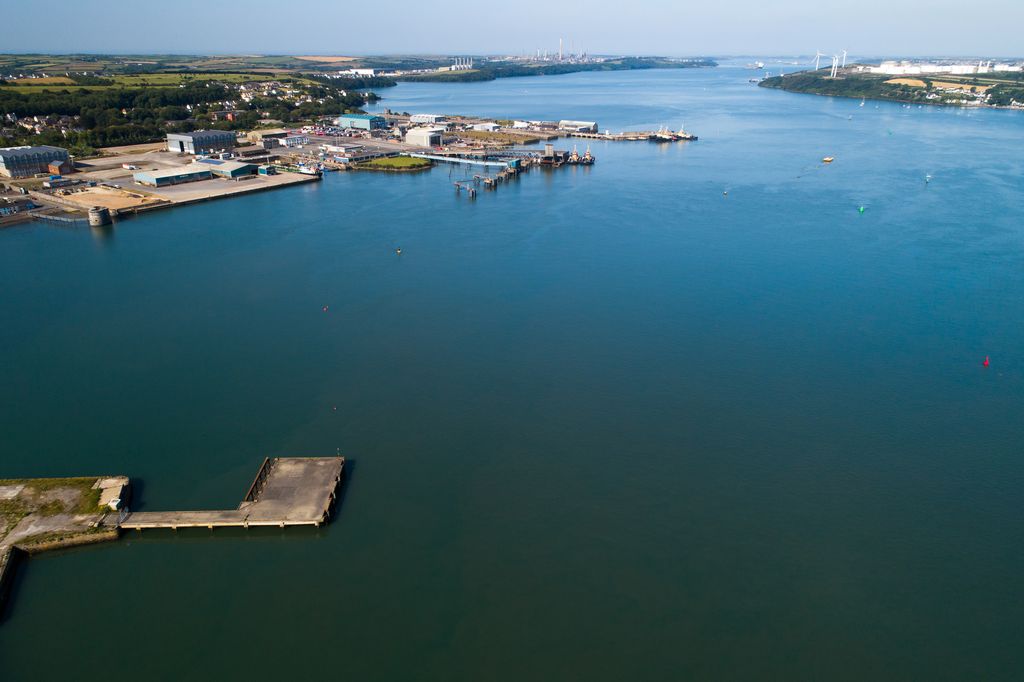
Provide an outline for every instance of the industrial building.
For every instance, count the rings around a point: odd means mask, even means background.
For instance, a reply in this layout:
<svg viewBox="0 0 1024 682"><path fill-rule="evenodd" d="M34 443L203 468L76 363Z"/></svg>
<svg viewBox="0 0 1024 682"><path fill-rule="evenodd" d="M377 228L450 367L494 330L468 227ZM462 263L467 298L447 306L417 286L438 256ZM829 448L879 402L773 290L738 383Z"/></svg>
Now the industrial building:
<svg viewBox="0 0 1024 682"><path fill-rule="evenodd" d="M410 124L434 124L447 122L447 117L443 115L433 114L415 114L410 117Z"/></svg>
<svg viewBox="0 0 1024 682"><path fill-rule="evenodd" d="M227 179L236 180L249 176L258 174L258 166L254 164L230 160L212 159L203 159L196 162L196 164L202 164L208 166L213 176Z"/></svg>
<svg viewBox="0 0 1024 682"><path fill-rule="evenodd" d="M485 122L472 125L472 130L476 131L491 132L499 130L498 124L491 122Z"/></svg>
<svg viewBox="0 0 1024 682"><path fill-rule="evenodd" d="M50 162L47 167L47 172L51 175L67 175L76 172L73 162L69 159L64 159L60 160L55 160Z"/></svg>
<svg viewBox="0 0 1024 682"><path fill-rule="evenodd" d="M387 127L387 122L383 117L369 114L344 114L335 119L335 124L339 127L345 129L351 129L372 130L383 129Z"/></svg>
<svg viewBox="0 0 1024 682"><path fill-rule="evenodd" d="M442 131L434 128L414 128L407 131L405 137L405 142L409 144L413 144L426 147L432 147L441 146L443 137Z"/></svg>
<svg viewBox="0 0 1024 682"><path fill-rule="evenodd" d="M280 144L285 147L293 147L305 145L309 143L309 138L307 135L297 134L291 134L287 136L279 139Z"/></svg>
<svg viewBox="0 0 1024 682"><path fill-rule="evenodd" d="M133 177L136 183L153 187L161 187L184 183L212 179L212 173L209 168L205 168L197 164L175 168L150 171L143 171L134 173Z"/></svg>
<svg viewBox="0 0 1024 682"><path fill-rule="evenodd" d="M264 140L271 139L280 140L289 137L291 134L289 130L283 129L267 129L265 130L255 130L248 133L246 138L252 143L257 144Z"/></svg>
<svg viewBox="0 0 1024 682"><path fill-rule="evenodd" d="M598 133L598 124L595 122L567 120L562 120L557 124L560 130L572 132L581 132Z"/></svg>
<svg viewBox="0 0 1024 682"><path fill-rule="evenodd" d="M230 131L208 130L202 130L186 133L168 133L166 137L168 151L198 155L220 150L233 148L236 143L236 138L234 133Z"/></svg>
<svg viewBox="0 0 1024 682"><path fill-rule="evenodd" d="M38 146L24 146L0 148L0 176L11 178L23 178L42 173L47 173L49 164L53 162L70 161L70 156L66 149L51 146L42 145Z"/></svg>

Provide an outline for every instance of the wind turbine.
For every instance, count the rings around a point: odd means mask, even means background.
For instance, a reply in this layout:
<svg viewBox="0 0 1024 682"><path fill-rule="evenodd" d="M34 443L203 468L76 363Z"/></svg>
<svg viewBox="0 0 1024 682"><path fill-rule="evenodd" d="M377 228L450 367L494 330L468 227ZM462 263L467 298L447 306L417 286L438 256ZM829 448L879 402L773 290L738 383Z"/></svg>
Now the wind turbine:
<svg viewBox="0 0 1024 682"><path fill-rule="evenodd" d="M839 61L839 57L837 55L833 55L832 60L832 64L830 77L835 80L838 68Z"/></svg>
<svg viewBox="0 0 1024 682"><path fill-rule="evenodd" d="M816 50L815 60L815 70L819 70L820 66L820 58L827 55L825 55L819 51L821 50Z"/></svg>
<svg viewBox="0 0 1024 682"><path fill-rule="evenodd" d="M842 67L844 68L846 67L847 51L845 48L842 52L843 55L842 60Z"/></svg>

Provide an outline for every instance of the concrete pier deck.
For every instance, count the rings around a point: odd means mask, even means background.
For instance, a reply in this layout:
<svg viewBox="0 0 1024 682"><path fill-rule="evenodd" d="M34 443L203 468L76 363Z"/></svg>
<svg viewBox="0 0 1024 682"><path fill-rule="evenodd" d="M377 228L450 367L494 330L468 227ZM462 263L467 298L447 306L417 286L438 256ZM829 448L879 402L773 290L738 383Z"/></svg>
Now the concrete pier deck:
<svg viewBox="0 0 1024 682"><path fill-rule="evenodd" d="M113 521L118 528L139 530L160 528L227 527L320 525L328 520L344 468L344 457L320 458L266 458L238 509L231 510L144 512L130 512Z"/></svg>

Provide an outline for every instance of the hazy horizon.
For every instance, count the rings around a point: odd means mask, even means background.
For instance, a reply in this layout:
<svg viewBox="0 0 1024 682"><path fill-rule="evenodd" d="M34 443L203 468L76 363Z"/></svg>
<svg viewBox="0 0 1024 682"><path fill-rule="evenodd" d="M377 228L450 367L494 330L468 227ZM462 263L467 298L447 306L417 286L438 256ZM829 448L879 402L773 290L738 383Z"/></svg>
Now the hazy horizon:
<svg viewBox="0 0 1024 682"><path fill-rule="evenodd" d="M510 27L499 11L483 13L464 3L441 0L428 6L401 0L380 11L374 7L338 6L323 0L309 0L294 11L282 10L280 4L257 0L242 7L182 0L173 6L130 3L118 0L87 4L57 0L46 5L57 20L48 24L35 6L17 4L5 10L8 26L46 26L45 41L40 31L25 30L9 33L3 53L177 54L225 55L232 54L349 56L449 54L503 55L557 52L560 37L565 51L620 55L705 56L803 56L820 50L831 55L848 49L850 55L873 56L1020 57L1019 26L1024 25L1024 4L1009 0L984 1L966 16L951 0L935 0L922 15L919 3L908 0L864 0L853 14L819 9L809 16L807 3L783 0L768 5L758 0L738 0L728 5L689 6L664 0L641 0L623 12L573 0L555 5L537 0L521 0L509 14Z"/></svg>

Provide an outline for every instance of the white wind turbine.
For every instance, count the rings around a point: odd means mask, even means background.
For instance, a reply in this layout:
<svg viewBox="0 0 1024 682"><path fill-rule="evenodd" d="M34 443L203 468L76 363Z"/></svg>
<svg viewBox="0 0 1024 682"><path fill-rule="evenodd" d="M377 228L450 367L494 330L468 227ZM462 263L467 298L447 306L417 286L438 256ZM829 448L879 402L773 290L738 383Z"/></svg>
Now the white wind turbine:
<svg viewBox="0 0 1024 682"><path fill-rule="evenodd" d="M847 53L848 53L846 49L845 48L842 52L842 67L845 68L846 66Z"/></svg>
<svg viewBox="0 0 1024 682"><path fill-rule="evenodd" d="M839 62L839 58L837 55L833 55L832 60L832 64L830 78L836 78Z"/></svg>
<svg viewBox="0 0 1024 682"><path fill-rule="evenodd" d="M819 70L820 68L820 58L827 55L825 55L819 51L821 50L816 50L815 61L815 70Z"/></svg>

